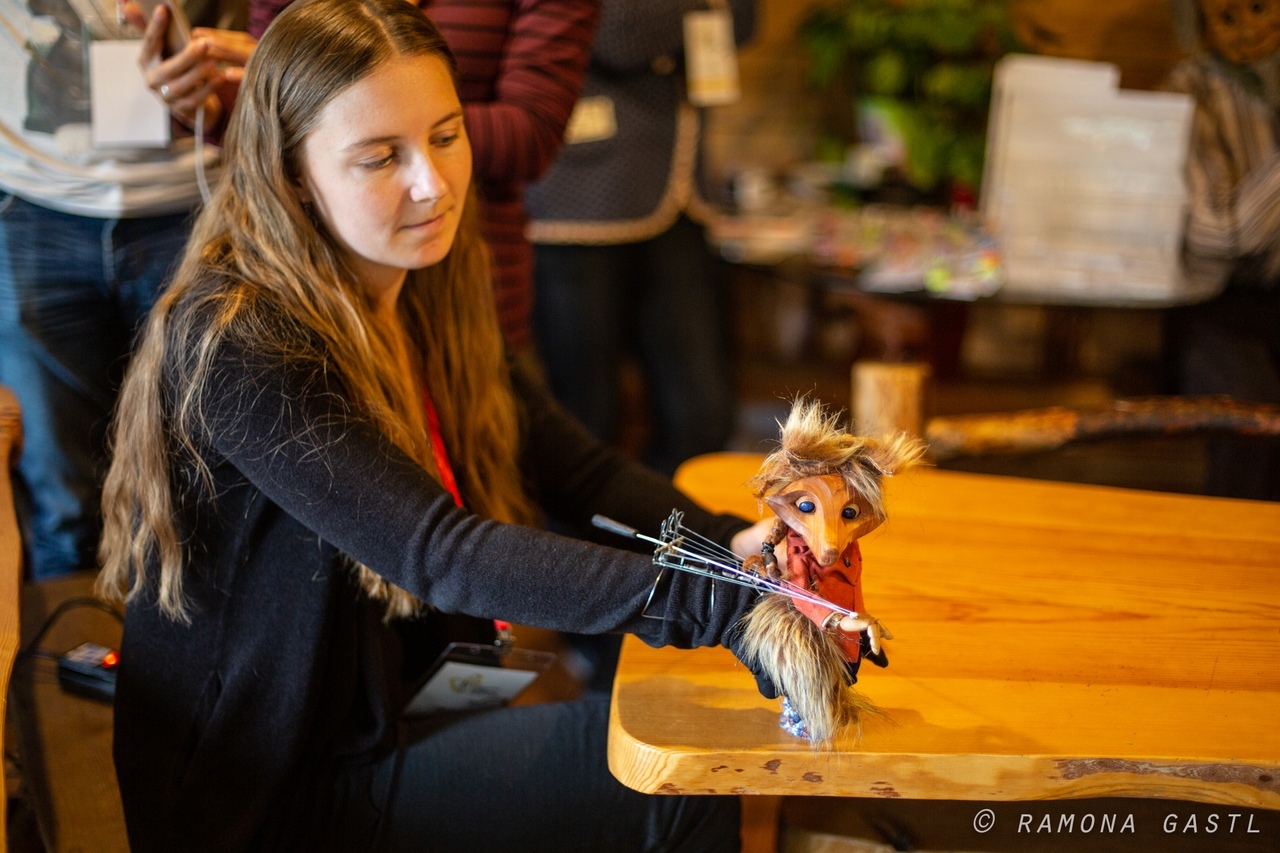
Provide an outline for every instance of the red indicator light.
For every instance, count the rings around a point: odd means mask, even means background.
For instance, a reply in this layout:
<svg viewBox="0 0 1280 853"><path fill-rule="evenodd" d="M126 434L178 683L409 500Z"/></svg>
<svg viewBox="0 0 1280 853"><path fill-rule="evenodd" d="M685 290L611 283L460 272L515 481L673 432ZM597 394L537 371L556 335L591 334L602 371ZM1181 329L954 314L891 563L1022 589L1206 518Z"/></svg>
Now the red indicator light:
<svg viewBox="0 0 1280 853"><path fill-rule="evenodd" d="M108 651L103 657L101 661L101 666L108 669L116 666L119 661L119 654L115 651Z"/></svg>

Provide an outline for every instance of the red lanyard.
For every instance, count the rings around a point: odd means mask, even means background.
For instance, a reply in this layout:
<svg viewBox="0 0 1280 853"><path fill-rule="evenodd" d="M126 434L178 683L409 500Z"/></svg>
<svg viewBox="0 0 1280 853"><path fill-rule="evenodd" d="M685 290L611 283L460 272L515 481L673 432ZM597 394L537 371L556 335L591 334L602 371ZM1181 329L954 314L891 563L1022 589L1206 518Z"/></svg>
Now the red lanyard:
<svg viewBox="0 0 1280 853"><path fill-rule="evenodd" d="M442 484L453 497L456 505L460 508L464 506L444 444L437 413L432 401L428 390L424 386L422 395L432 449Z"/></svg>
<svg viewBox="0 0 1280 853"><path fill-rule="evenodd" d="M438 416L428 390L424 386L422 395L432 449L442 484L452 496L456 505L460 508L464 506L447 453L439 423ZM511 643L511 626L509 622L495 619L494 624L498 634L498 644L502 645Z"/></svg>

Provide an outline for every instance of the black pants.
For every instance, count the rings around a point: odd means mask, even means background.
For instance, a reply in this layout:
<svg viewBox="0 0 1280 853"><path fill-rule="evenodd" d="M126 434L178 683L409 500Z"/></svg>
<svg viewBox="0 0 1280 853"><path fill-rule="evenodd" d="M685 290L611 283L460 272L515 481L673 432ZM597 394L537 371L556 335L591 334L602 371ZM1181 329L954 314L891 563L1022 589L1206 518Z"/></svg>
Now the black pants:
<svg viewBox="0 0 1280 853"><path fill-rule="evenodd" d="M1188 395L1225 394L1247 401L1280 404L1280 290L1230 285L1223 294L1210 302L1181 309L1171 315L1170 346L1176 392ZM1280 499L1280 442L1276 438L1236 436L1210 438L1206 446L1205 494L1220 496L1272 500Z"/></svg>
<svg viewBox="0 0 1280 853"><path fill-rule="evenodd" d="M394 799L383 813L382 851L533 853L540 851L685 851L703 853L740 850L740 807L738 797L647 796L627 788L611 776L606 764L608 698L596 697L576 702L539 704L463 715L425 726L405 748ZM372 780L375 797L388 789L395 763L389 759L376 769Z"/></svg>
<svg viewBox="0 0 1280 853"><path fill-rule="evenodd" d="M668 475L690 456L723 449L733 429L735 401L728 346L729 336L721 267L708 250L703 228L683 217L666 232L641 243L595 246L540 245L536 249L535 326L539 351L553 395L597 437L609 443L617 438L621 410L620 369L626 354L638 357L650 395L654 418L652 442L644 461Z"/></svg>

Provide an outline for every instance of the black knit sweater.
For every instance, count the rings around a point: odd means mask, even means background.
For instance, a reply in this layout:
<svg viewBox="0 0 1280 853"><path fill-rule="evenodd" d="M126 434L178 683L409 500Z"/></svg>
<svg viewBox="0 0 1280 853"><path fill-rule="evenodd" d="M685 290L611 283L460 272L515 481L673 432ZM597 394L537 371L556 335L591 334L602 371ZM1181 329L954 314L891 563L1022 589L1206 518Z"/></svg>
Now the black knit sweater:
<svg viewBox="0 0 1280 853"><path fill-rule="evenodd" d="M648 612L666 613L663 620L640 618L657 572L646 555L483 519L459 508L435 480L351 410L333 374L226 346L205 399L212 490L175 462L174 478L184 496L176 520L188 538L184 583L193 618L187 626L161 615L149 593L127 607L116 707L115 759L133 850L314 849L335 846L343 828L332 826L334 780L393 751L398 713L407 700L406 660L422 650L406 648L406 632L383 622L383 608L357 589L345 553L440 611L576 632L632 632L653 645L699 646L722 643L752 598L748 591L720 584L713 601L707 580L681 575L664 584ZM522 460L530 491L549 515L582 526L596 511L653 532L674 506L687 511L687 524L724 543L746 522L702 511L663 479L599 445L532 382L515 379L523 419Z"/></svg>

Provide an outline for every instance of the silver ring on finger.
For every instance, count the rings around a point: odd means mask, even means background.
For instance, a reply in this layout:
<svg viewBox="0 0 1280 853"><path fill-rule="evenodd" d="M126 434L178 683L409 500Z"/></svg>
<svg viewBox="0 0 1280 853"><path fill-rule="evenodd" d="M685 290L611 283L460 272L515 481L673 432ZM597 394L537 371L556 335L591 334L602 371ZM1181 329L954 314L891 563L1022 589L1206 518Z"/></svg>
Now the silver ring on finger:
<svg viewBox="0 0 1280 853"><path fill-rule="evenodd" d="M159 88L159 92L161 96L164 101L168 102L170 97L170 88L168 84L162 84Z"/></svg>

